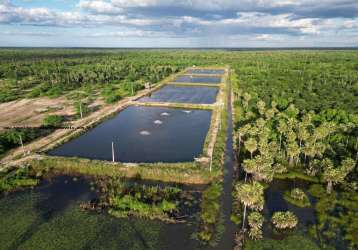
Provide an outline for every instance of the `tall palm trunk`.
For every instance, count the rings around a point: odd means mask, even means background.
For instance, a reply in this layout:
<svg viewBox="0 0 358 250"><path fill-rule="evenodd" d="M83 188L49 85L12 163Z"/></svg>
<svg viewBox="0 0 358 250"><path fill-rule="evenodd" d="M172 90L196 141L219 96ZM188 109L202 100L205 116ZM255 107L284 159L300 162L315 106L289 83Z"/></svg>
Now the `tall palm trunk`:
<svg viewBox="0 0 358 250"><path fill-rule="evenodd" d="M279 153L281 150L282 139L282 135L280 132L279 143Z"/></svg>
<svg viewBox="0 0 358 250"><path fill-rule="evenodd" d="M245 224L246 214L247 206L245 203L244 210L243 219L242 226L242 230L246 229L245 228Z"/></svg>
<svg viewBox="0 0 358 250"><path fill-rule="evenodd" d="M331 194L333 186L333 185L332 181L328 181L326 191L328 194Z"/></svg>

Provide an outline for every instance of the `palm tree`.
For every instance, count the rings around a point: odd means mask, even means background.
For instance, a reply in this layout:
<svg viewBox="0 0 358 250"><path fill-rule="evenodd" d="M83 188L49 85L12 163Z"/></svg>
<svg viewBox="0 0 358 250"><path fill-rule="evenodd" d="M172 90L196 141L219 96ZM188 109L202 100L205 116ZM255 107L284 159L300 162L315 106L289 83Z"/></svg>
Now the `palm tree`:
<svg viewBox="0 0 358 250"><path fill-rule="evenodd" d="M279 151L281 150L282 140L282 135L286 133L288 129L287 124L284 120L280 119L277 128L277 130L279 133L280 134L279 139Z"/></svg>
<svg viewBox="0 0 358 250"><path fill-rule="evenodd" d="M244 164L243 165L246 173L248 173L252 174L255 180L264 180L269 182L272 181L274 174L273 167L273 159L271 155L270 156L266 156L261 154L262 155L257 155L254 159L250 159L244 160Z"/></svg>
<svg viewBox="0 0 358 250"><path fill-rule="evenodd" d="M253 239L261 239L262 237L262 227L264 220L263 215L258 212L251 212L248 217L248 223L250 227L250 229L249 236Z"/></svg>
<svg viewBox="0 0 358 250"><path fill-rule="evenodd" d="M302 122L298 124L297 131L297 137L299 140L299 148L301 152L302 147L302 143L308 139L310 135L309 134L306 128L306 127L305 123Z"/></svg>
<svg viewBox="0 0 358 250"><path fill-rule="evenodd" d="M239 146L238 151L240 154L241 146L241 142L243 141L242 138L243 137L248 134L251 128L251 125L249 124L247 124L239 128L238 132Z"/></svg>
<svg viewBox="0 0 358 250"><path fill-rule="evenodd" d="M257 142L254 138L250 137L249 139L245 141L244 145L246 149L250 152L251 156L251 160L253 156L253 154L257 149Z"/></svg>
<svg viewBox="0 0 358 250"><path fill-rule="evenodd" d="M287 155L289 158L289 165L292 166L294 162L294 158L300 154L300 149L298 145L297 144L296 139L296 135L292 130L288 132L287 137L287 145L286 149Z"/></svg>
<svg viewBox="0 0 358 250"><path fill-rule="evenodd" d="M264 115L266 110L265 107L266 106L265 102L264 102L261 100L259 100L256 105L259 113L262 117Z"/></svg>
<svg viewBox="0 0 358 250"><path fill-rule="evenodd" d="M335 185L339 183L342 183L347 175L351 172L356 164L354 160L350 158L347 158L341 162L341 166L339 168L335 168L333 162L329 159L324 159L321 164L324 170L323 175L323 179L327 182L327 186L326 190L329 195L333 189L333 185Z"/></svg>
<svg viewBox="0 0 358 250"><path fill-rule="evenodd" d="M288 211L284 212L278 211L280 212L275 212L272 217L272 222L275 226L277 228L282 229L293 228L297 225L298 221L297 217L296 216L293 212Z"/></svg>
<svg viewBox="0 0 358 250"><path fill-rule="evenodd" d="M251 96L250 94L245 92L243 95L243 101L242 103L245 110L247 110L249 105L249 101L251 100Z"/></svg>
<svg viewBox="0 0 358 250"><path fill-rule="evenodd" d="M246 213L247 207L248 207L256 211L260 211L263 209L264 203L264 188L259 182L253 181L252 183L248 183L242 184L240 183L235 186L235 188L237 192L237 197L244 205L244 211L242 228L244 231L245 225Z"/></svg>

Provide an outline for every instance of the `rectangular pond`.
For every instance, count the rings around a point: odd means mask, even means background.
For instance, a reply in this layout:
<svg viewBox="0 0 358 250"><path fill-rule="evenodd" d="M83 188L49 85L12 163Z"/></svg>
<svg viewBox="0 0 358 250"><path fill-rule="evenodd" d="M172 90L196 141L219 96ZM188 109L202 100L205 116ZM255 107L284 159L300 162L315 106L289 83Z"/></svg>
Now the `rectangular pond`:
<svg viewBox="0 0 358 250"><path fill-rule="evenodd" d="M126 162L181 162L192 161L202 153L203 147L207 133L209 129L211 120L211 111L201 110L188 110L169 108L150 107L138 106L130 106L118 114L113 118L102 123L79 137L60 146L48 152L49 155L57 156L78 157L112 161L112 155L111 145L114 141L115 161Z"/></svg>
<svg viewBox="0 0 358 250"><path fill-rule="evenodd" d="M205 104L211 104L216 102L216 97L219 90L217 87L193 86L166 85L162 88L149 95L139 99L139 101L146 102L161 102L182 103Z"/></svg>
<svg viewBox="0 0 358 250"><path fill-rule="evenodd" d="M225 70L219 69L188 69L186 72L186 73L191 74L206 74L211 75L209 74L217 75L221 75L225 73Z"/></svg>
<svg viewBox="0 0 358 250"><path fill-rule="evenodd" d="M178 76L174 81L174 82L178 82L195 83L202 83L217 84L221 83L221 77L211 76L202 76L184 75L180 75L182 76Z"/></svg>

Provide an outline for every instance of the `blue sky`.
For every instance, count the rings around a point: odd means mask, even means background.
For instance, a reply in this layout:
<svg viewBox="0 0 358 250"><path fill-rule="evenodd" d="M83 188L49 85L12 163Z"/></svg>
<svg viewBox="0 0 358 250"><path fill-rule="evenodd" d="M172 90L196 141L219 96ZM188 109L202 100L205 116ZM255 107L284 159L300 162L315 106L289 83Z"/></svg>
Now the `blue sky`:
<svg viewBox="0 0 358 250"><path fill-rule="evenodd" d="M203 0L46 0L0 0L0 46L41 46L82 47L305 47L358 46L358 0Z"/></svg>

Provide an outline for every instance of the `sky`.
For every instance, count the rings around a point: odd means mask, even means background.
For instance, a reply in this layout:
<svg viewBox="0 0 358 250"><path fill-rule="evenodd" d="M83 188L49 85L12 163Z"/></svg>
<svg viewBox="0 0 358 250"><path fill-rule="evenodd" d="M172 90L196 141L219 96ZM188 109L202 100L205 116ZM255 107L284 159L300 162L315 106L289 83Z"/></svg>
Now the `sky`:
<svg viewBox="0 0 358 250"><path fill-rule="evenodd" d="M358 47L358 0L0 0L0 46L59 47L352 47Z"/></svg>

